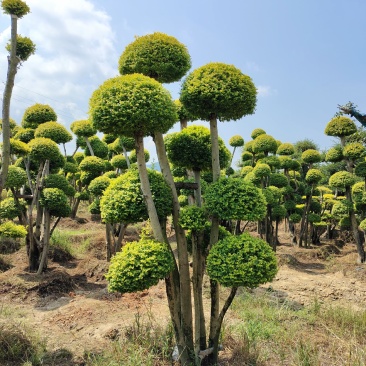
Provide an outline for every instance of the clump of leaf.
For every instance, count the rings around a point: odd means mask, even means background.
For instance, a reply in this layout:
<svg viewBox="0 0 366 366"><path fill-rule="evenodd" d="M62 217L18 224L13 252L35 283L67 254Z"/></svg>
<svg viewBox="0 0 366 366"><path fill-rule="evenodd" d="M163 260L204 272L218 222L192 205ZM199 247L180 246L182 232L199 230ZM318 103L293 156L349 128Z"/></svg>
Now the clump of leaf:
<svg viewBox="0 0 366 366"><path fill-rule="evenodd" d="M21 188L27 181L27 174L25 170L19 167L12 165L10 166L9 167L8 174L5 185L5 188L12 188L16 190Z"/></svg>
<svg viewBox="0 0 366 366"><path fill-rule="evenodd" d="M183 229L188 230L198 231L203 230L206 224L207 220L207 215L204 208L199 207L191 205L190 205L181 210L181 214L180 216L179 223Z"/></svg>
<svg viewBox="0 0 366 366"><path fill-rule="evenodd" d="M325 134L329 136L333 136L340 137L348 136L356 132L357 132L357 128L355 124L352 119L349 118L344 116L337 116L332 119L327 125L325 129Z"/></svg>
<svg viewBox="0 0 366 366"><path fill-rule="evenodd" d="M48 138L54 141L58 144L63 144L68 142L72 140L72 136L67 130L64 126L57 122L51 121L43 123L37 127L34 133L35 138L36 137L43 137Z"/></svg>
<svg viewBox="0 0 366 366"><path fill-rule="evenodd" d="M180 80L191 67L191 59L186 47L175 38L159 32L138 37L133 42L126 47L119 60L119 71L121 75L139 73L150 77L162 83L168 83Z"/></svg>
<svg viewBox="0 0 366 366"><path fill-rule="evenodd" d="M0 237L11 238L15 239L18 238L23 238L27 235L27 231L25 227L21 225L18 225L11 221L6 221L0 225Z"/></svg>
<svg viewBox="0 0 366 366"><path fill-rule="evenodd" d="M111 263L108 272L105 276L109 283L108 290L123 293L141 291L147 289L152 286L157 284L160 280L166 277L173 267L173 258L171 253L166 244L147 239L144 239L138 242L132 242L128 243L124 246L123 251L118 253L111 259Z"/></svg>
<svg viewBox="0 0 366 366"><path fill-rule="evenodd" d="M266 213L266 202L262 192L252 184L244 181L240 178L232 178L222 178L208 186L205 195L205 204L207 209L210 214L215 215L222 219L229 220L246 220L255 221L264 217Z"/></svg>
<svg viewBox="0 0 366 366"><path fill-rule="evenodd" d="M17 35L16 56L22 61L26 61L31 55L35 53L36 49L36 47L32 40L28 37L22 36L19 34ZM11 50L11 42L9 42L6 46L7 51L10 52Z"/></svg>
<svg viewBox="0 0 366 366"><path fill-rule="evenodd" d="M67 217L71 213L71 209L66 195L61 189L55 188L43 188L42 195L40 201L41 205L49 210L51 215L58 217Z"/></svg>
<svg viewBox="0 0 366 366"><path fill-rule="evenodd" d="M40 124L51 121L57 121L57 116L54 110L48 105L36 104L26 109L24 113L22 121L22 127L36 129Z"/></svg>
<svg viewBox="0 0 366 366"><path fill-rule="evenodd" d="M7 14L11 15L15 15L19 18L23 18L22 17L30 12L30 8L29 7L24 1L20 0L2 0L1 5L2 8L4 13Z"/></svg>
<svg viewBox="0 0 366 366"><path fill-rule="evenodd" d="M224 286L229 287L237 287L242 286L254 288L261 284L273 280L277 272L277 264L275 254L269 245L261 239L252 237L248 232L238 236L229 236L217 242L211 250L207 258L207 271L211 279L217 281Z"/></svg>

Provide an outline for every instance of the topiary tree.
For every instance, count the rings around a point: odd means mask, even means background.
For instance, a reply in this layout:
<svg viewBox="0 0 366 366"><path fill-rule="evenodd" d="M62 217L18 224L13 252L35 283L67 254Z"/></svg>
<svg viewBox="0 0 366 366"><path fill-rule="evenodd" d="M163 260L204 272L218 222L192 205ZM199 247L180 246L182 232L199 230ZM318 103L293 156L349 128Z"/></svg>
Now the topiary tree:
<svg viewBox="0 0 366 366"><path fill-rule="evenodd" d="M79 138L84 141L88 148L90 153L90 155L94 156L94 152L92 146L91 146L89 138L95 135L97 131L96 130L89 120L78 120L73 122L70 126L71 131Z"/></svg>
<svg viewBox="0 0 366 366"><path fill-rule="evenodd" d="M256 89L250 77L241 73L241 71L232 65L220 63L210 63L191 72L182 84L180 99L187 110L193 115L200 119L205 120L210 122L210 128L212 148L212 168L213 180L217 181L220 176L219 149L218 141L217 118L221 121L237 120L246 115L253 113L256 105ZM216 322L215 320L219 315L218 292L218 285L212 280L212 313L209 341L209 345L215 348L210 361L213 363L217 362L218 346L215 342L214 335L218 331L215 327ZM218 233L219 221L217 217L213 217L212 224L211 246L217 242L218 238Z"/></svg>
<svg viewBox="0 0 366 366"><path fill-rule="evenodd" d="M265 134L260 134L253 140L253 144L252 146L253 152L257 154L260 153L264 153L264 156L268 156L269 153L276 153L277 149L277 142L272 136Z"/></svg>
<svg viewBox="0 0 366 366"><path fill-rule="evenodd" d="M35 53L35 45L29 38L21 36L17 34L17 21L31 11L29 7L23 0L2 0L1 5L3 12L11 16L11 39L6 48L9 52L7 77L4 90L2 104L2 142L2 159L0 179L0 193L6 180L10 163L10 141L11 133L10 110L10 106L15 77L18 68L20 63L27 60L31 54Z"/></svg>
<svg viewBox="0 0 366 366"><path fill-rule="evenodd" d="M347 200L349 201L350 205L349 215L349 219L353 234L356 244L358 255L358 260L360 263L364 263L366 259L364 247L363 242L361 238L359 233L357 219L353 208L353 204L351 188L355 183L355 177L350 173L345 171L341 171L336 173L331 176L329 180L329 184L333 189L337 189L345 191Z"/></svg>
<svg viewBox="0 0 366 366"><path fill-rule="evenodd" d="M181 79L191 67L191 62L189 54L185 46L173 37L156 31L155 33L135 38L135 41L128 45L120 57L119 62L119 71L121 75L139 73L150 77L162 83L170 83Z"/></svg>
<svg viewBox="0 0 366 366"><path fill-rule="evenodd" d="M231 156L230 165L231 166L234 155L237 147L241 147L244 146L244 139L239 135L233 135L229 140L229 144L232 148L233 146L233 151ZM220 166L221 168L221 163Z"/></svg>
<svg viewBox="0 0 366 366"><path fill-rule="evenodd" d="M58 144L63 144L65 156L66 158L66 149L65 144L72 140L72 136L67 130L64 126L57 122L52 121L46 122L38 126L34 132L34 137L36 138L41 137L48 138L54 141Z"/></svg>
<svg viewBox="0 0 366 366"><path fill-rule="evenodd" d="M239 286L254 288L263 283L273 280L277 272L277 267L276 258L273 251L267 243L261 239L252 237L249 233L245 233L239 236L229 236L217 242L211 250L207 259L207 271L211 279L216 281L226 287L231 287L231 291L217 319L217 328L222 322L225 314L235 296L237 290ZM216 336L215 343L218 343L219 333L214 335Z"/></svg>
<svg viewBox="0 0 366 366"><path fill-rule="evenodd" d="M24 113L21 124L23 128L29 128L36 129L40 125L46 122L57 121L57 116L53 108L48 105L45 105L37 103L27 108Z"/></svg>
<svg viewBox="0 0 366 366"><path fill-rule="evenodd" d="M144 239L137 242L130 242L125 245L123 251L118 253L112 258L106 278L109 282L108 287L109 291L117 291L123 293L141 291L157 284L160 280L165 278L172 269L174 262L172 255L166 244L149 239Z"/></svg>

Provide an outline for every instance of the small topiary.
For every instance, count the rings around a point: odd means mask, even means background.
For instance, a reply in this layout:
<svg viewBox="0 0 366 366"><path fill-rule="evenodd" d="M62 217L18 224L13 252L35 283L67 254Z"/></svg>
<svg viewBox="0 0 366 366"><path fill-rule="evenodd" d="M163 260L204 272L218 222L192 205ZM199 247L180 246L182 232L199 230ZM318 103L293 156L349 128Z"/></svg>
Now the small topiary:
<svg viewBox="0 0 366 366"><path fill-rule="evenodd" d="M88 187L89 192L95 196L97 197L101 196L111 183L111 179L108 177L104 175L96 178L91 181Z"/></svg>
<svg viewBox="0 0 366 366"><path fill-rule="evenodd" d="M58 144L64 144L72 140L72 136L63 125L57 122L51 121L50 122L46 122L38 126L35 131L34 134L35 137L43 137L48 138L54 141Z"/></svg>
<svg viewBox="0 0 366 366"><path fill-rule="evenodd" d="M93 152L95 156L100 158L105 159L108 157L109 149L108 150L108 145L104 142L97 136L93 136L88 139L92 148ZM85 148L85 155L90 157L91 153L85 144L84 150Z"/></svg>
<svg viewBox="0 0 366 366"><path fill-rule="evenodd" d="M36 138L30 141L28 145L31 149L29 156L33 161L40 162L48 160L51 162L57 162L60 158L64 159L60 151L58 146L55 142L48 138L39 137L41 138Z"/></svg>
<svg viewBox="0 0 366 366"><path fill-rule="evenodd" d="M306 175L305 179L308 184L312 185L318 183L323 177L323 176L322 172L318 169L309 169Z"/></svg>
<svg viewBox="0 0 366 366"><path fill-rule="evenodd" d="M17 140L14 138L10 138L10 144L11 154L18 156L24 156L29 154L31 150L27 144L19 140Z"/></svg>
<svg viewBox="0 0 366 366"><path fill-rule="evenodd" d="M173 267L173 258L171 253L166 244L147 239L144 239L138 242L132 242L128 243L123 247L123 251L119 252L111 259L111 263L108 272L105 276L109 283L108 290L122 293L142 291L158 283L162 279L166 277Z"/></svg>
<svg viewBox="0 0 366 366"><path fill-rule="evenodd" d="M301 157L304 162L308 164L312 164L320 162L322 158L321 159L321 154L316 150L312 149L308 149L302 153Z"/></svg>
<svg viewBox="0 0 366 366"><path fill-rule="evenodd" d="M19 18L23 18L22 17L30 12L30 8L29 7L24 1L20 0L2 0L1 5L2 8L4 13L7 14L11 15L15 15Z"/></svg>
<svg viewBox="0 0 366 366"><path fill-rule="evenodd" d="M272 173L269 178L269 184L276 187L280 188L285 187L288 185L288 180L286 176L284 174L280 173Z"/></svg>
<svg viewBox="0 0 366 366"><path fill-rule="evenodd" d="M262 152L266 154L271 153L276 153L277 149L277 143L275 139L271 136L266 134L261 134L255 138L253 142L253 152L258 153Z"/></svg>
<svg viewBox="0 0 366 366"><path fill-rule="evenodd" d="M205 209L197 206L190 205L182 209L179 221L180 226L184 229L187 230L197 231L203 230L206 224L207 220L207 215Z"/></svg>
<svg viewBox="0 0 366 366"><path fill-rule="evenodd" d="M84 171L85 172L89 172L94 174L98 174L98 175L104 171L105 167L105 165L104 160L98 157L94 156L87 156L80 162L79 166L80 170Z"/></svg>
<svg viewBox="0 0 366 366"><path fill-rule="evenodd" d="M47 208L52 216L61 217L66 217L70 215L71 211L66 194L60 189L56 188L44 188L41 195L40 203L43 207Z"/></svg>
<svg viewBox="0 0 366 366"><path fill-rule="evenodd" d="M110 161L113 167L116 168L124 170L128 168L126 158L122 155L118 154L120 155L115 155Z"/></svg>
<svg viewBox="0 0 366 366"><path fill-rule="evenodd" d="M1 199L0 206L0 218L2 219L6 219L11 220L19 216L20 215L22 210L25 210L25 205L21 206L18 206L16 202L12 197L9 197L2 200ZM23 200L22 203L26 203Z"/></svg>
<svg viewBox="0 0 366 366"><path fill-rule="evenodd" d="M339 147L335 147L331 148L326 152L325 159L326 162L339 162L343 160L343 154L342 149L339 145Z"/></svg>
<svg viewBox="0 0 366 366"><path fill-rule="evenodd" d="M243 286L251 288L255 288L259 285L273 280L277 272L277 264L275 254L269 245L261 239L252 237L249 233L245 233L239 236L229 236L217 242L211 250L207 258L207 271L211 279L215 280L224 286L229 287L236 287Z"/></svg>
<svg viewBox="0 0 366 366"><path fill-rule="evenodd" d="M57 121L57 116L54 110L48 105L36 104L28 108L27 108L23 116L22 123L22 127L36 129L40 124L51 121Z"/></svg>
<svg viewBox="0 0 366 366"><path fill-rule="evenodd" d="M346 145L343 149L343 154L345 157L350 159L353 160L359 159L365 151L365 147L361 143L357 142L353 142Z"/></svg>
<svg viewBox="0 0 366 366"><path fill-rule="evenodd" d="M232 147L240 147L244 145L244 139L239 135L233 135L229 140L229 145Z"/></svg>
<svg viewBox="0 0 366 366"><path fill-rule="evenodd" d="M357 130L355 123L350 118L343 116L337 116L332 119L327 125L325 129L325 134L329 136L333 136L340 137L348 136L358 131Z"/></svg>
<svg viewBox="0 0 366 366"><path fill-rule="evenodd" d="M297 213L294 213L289 216L289 221L295 224L300 222L302 218L302 216L301 215Z"/></svg>
<svg viewBox="0 0 366 366"><path fill-rule="evenodd" d="M281 144L280 144L277 150L277 154L286 156L293 155L295 151L293 144L289 143L283 143Z"/></svg>
<svg viewBox="0 0 366 366"><path fill-rule="evenodd" d="M5 188L12 188L16 190L21 188L27 181L27 174L25 170L19 167L12 165L10 165L8 170L8 174L5 185Z"/></svg>
<svg viewBox="0 0 366 366"><path fill-rule="evenodd" d="M35 130L31 128L23 128L21 126L14 136L14 139L27 143L34 139L34 134Z"/></svg>
<svg viewBox="0 0 366 366"><path fill-rule="evenodd" d="M329 184L332 188L343 189L350 187L355 183L355 176L350 173L345 171L341 171L333 174L329 179Z"/></svg>
<svg viewBox="0 0 366 366"><path fill-rule="evenodd" d="M95 135L97 131L96 130L93 126L89 120L78 120L73 122L70 126L71 131L77 136L80 137L90 137Z"/></svg>
<svg viewBox="0 0 366 366"><path fill-rule="evenodd" d="M17 44L16 47L16 55L19 59L21 61L26 61L31 55L35 53L36 49L36 47L32 40L28 37L22 36L19 34L17 34L16 39ZM9 42L6 46L6 50L10 53L11 49L11 42Z"/></svg>
<svg viewBox="0 0 366 366"><path fill-rule="evenodd" d="M251 137L253 140L257 138L259 135L266 134L265 130L264 130L260 128L257 128L253 130L251 134Z"/></svg>
<svg viewBox="0 0 366 366"><path fill-rule="evenodd" d="M258 163L260 164L256 164L255 168L254 166L253 172L257 177L261 178L268 177L271 173L271 169L269 165L268 164Z"/></svg>
<svg viewBox="0 0 366 366"><path fill-rule="evenodd" d="M0 237L17 239L15 238L23 238L27 235L27 231L25 227L21 225L18 225L11 221L7 221L7 222L1 224L0 227Z"/></svg>
<svg viewBox="0 0 366 366"><path fill-rule="evenodd" d="M222 178L208 186L205 193L205 202L208 212L213 215L217 215L219 218L227 220L246 220L255 221L264 217L266 213L266 202L262 192L256 187L254 185L239 178L232 178Z"/></svg>
<svg viewBox="0 0 366 366"><path fill-rule="evenodd" d="M45 178L44 185L47 188L57 188L61 190L69 197L73 197L75 194L75 188L69 183L64 175L56 174L50 174Z"/></svg>

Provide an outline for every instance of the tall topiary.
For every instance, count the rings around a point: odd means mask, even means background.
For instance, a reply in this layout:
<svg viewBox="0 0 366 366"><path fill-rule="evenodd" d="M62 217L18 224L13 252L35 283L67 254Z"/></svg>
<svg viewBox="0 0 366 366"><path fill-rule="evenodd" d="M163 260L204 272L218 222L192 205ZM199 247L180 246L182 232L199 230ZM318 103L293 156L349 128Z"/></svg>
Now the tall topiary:
<svg viewBox="0 0 366 366"><path fill-rule="evenodd" d="M57 116L53 108L48 105L45 105L37 103L30 107L25 110L21 124L22 124L22 127L35 129L43 123L53 121L57 121Z"/></svg>

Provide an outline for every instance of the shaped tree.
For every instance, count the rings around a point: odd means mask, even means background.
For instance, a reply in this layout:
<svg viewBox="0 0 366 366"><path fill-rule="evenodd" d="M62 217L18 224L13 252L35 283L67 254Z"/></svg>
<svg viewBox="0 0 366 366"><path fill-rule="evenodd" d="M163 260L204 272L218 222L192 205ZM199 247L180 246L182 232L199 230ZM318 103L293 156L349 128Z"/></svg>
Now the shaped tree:
<svg viewBox="0 0 366 366"><path fill-rule="evenodd" d="M11 38L10 42L7 46L7 50L9 51L7 79L5 85L2 104L2 132L3 136L2 153L2 161L0 181L0 192L1 192L5 183L8 172L8 169L10 161L10 136L11 132L10 123L10 105L16 72L20 63L27 60L35 51L35 46L31 40L27 37L23 37L17 34L17 20L29 13L30 9L24 1L20 0L2 0L1 5L4 13L11 15Z"/></svg>

